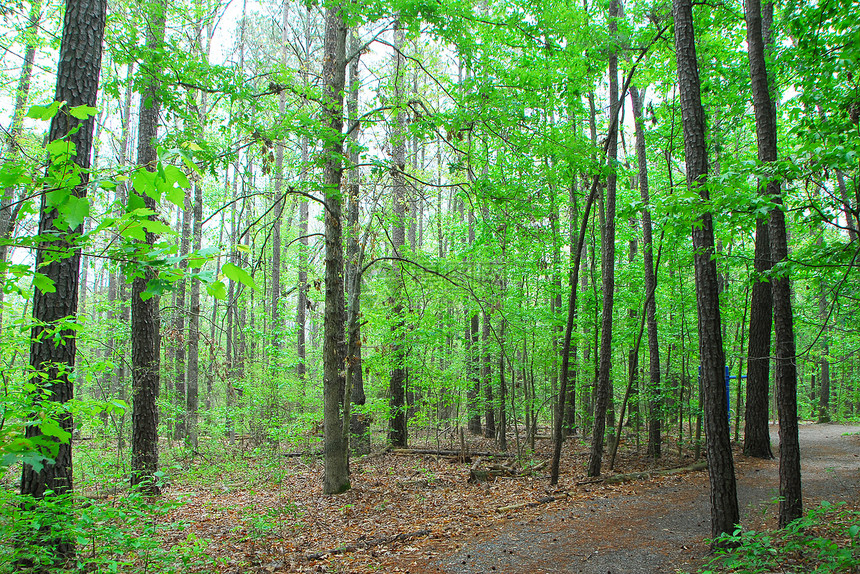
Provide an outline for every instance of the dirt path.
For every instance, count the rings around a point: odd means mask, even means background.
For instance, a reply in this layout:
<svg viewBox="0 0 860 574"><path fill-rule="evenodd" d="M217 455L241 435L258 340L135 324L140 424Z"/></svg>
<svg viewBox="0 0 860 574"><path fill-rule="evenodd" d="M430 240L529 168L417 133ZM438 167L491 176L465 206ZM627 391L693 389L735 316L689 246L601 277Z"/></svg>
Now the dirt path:
<svg viewBox="0 0 860 574"><path fill-rule="evenodd" d="M702 539L710 535L708 481L706 471L690 475L670 477L634 486L630 494L594 499L524 521L512 517L512 521L495 534L464 544L459 551L438 561L435 566L439 571L454 574L526 573L643 574L688 572L700 565L707 548ZM860 436L846 434L860 431L857 425L801 425L800 433L804 503L807 509L822 500L835 501L856 499L860 494ZM742 525L757 528L776 525L774 500L778 491L778 460L767 461L738 457L736 465ZM778 455L778 437L772 428L773 451Z"/></svg>

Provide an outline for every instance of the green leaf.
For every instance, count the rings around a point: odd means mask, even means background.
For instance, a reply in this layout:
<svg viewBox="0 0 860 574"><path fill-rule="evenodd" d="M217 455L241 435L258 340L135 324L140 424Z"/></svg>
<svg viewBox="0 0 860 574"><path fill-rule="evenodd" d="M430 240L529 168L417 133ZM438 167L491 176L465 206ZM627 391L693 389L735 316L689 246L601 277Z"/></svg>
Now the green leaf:
<svg viewBox="0 0 860 574"><path fill-rule="evenodd" d="M207 285L207 290L208 294L218 300L222 300L226 298L227 294L227 290L225 284L221 281L216 281Z"/></svg>
<svg viewBox="0 0 860 574"><path fill-rule="evenodd" d="M142 222L141 221L141 225L151 232L158 234L172 232L172 228L168 225L156 220L147 220Z"/></svg>
<svg viewBox="0 0 860 574"><path fill-rule="evenodd" d="M169 201L178 207L184 208L185 192L181 187L175 186L169 186L163 190L167 200Z"/></svg>
<svg viewBox="0 0 860 574"><path fill-rule="evenodd" d="M45 275L41 273L36 272L33 276L32 281L34 287L38 289L43 293L52 293L56 292L56 288L53 281Z"/></svg>
<svg viewBox="0 0 860 574"><path fill-rule="evenodd" d="M68 112L74 117L78 119L84 120L89 118L95 116L98 112L97 108L85 105L78 105L80 106L71 107Z"/></svg>
<svg viewBox="0 0 860 574"><path fill-rule="evenodd" d="M142 197L146 195L158 201L160 200L160 192L157 188L156 183L156 174L144 169L140 169L135 174L133 178L133 189Z"/></svg>
<svg viewBox="0 0 860 574"><path fill-rule="evenodd" d="M90 203L86 198L79 198L71 195L64 206L60 210L70 228L74 229L81 225L86 217L89 215Z"/></svg>
<svg viewBox="0 0 860 574"><path fill-rule="evenodd" d="M72 141L62 140L55 140L48 143L45 148L49 153L53 161L57 161L61 158L67 158L76 154L76 146Z"/></svg>
<svg viewBox="0 0 860 574"><path fill-rule="evenodd" d="M56 101L48 106L41 106L37 105L31 106L26 115L29 118L46 121L52 119L56 114L59 109L61 102Z"/></svg>
<svg viewBox="0 0 860 574"><path fill-rule="evenodd" d="M245 270L231 263L226 263L222 268L223 274L228 278L243 284L248 287L259 290L250 274Z"/></svg>
<svg viewBox="0 0 860 574"><path fill-rule="evenodd" d="M57 421L50 419L45 419L39 426L42 434L58 438L63 443L67 442L71 437L71 433L62 428Z"/></svg>

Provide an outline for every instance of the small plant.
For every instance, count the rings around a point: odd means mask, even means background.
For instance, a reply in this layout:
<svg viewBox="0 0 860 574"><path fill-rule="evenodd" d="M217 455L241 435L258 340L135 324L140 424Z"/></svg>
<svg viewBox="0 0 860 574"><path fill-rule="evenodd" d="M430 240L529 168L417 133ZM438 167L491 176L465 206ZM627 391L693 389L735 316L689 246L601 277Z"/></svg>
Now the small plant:
<svg viewBox="0 0 860 574"><path fill-rule="evenodd" d="M843 504L833 505L823 501L819 506L781 530L774 532L757 532L738 529L731 535L724 535L714 541L717 555L700 574L714 574L728 572L760 573L778 571L834 573L857 572L860 568L860 512L843 508Z"/></svg>

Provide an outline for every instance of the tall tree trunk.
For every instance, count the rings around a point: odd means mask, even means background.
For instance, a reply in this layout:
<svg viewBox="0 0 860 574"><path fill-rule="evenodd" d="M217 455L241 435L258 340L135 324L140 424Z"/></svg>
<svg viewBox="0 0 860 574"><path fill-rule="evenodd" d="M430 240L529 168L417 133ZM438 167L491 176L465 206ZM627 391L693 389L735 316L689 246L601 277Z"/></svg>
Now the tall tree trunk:
<svg viewBox="0 0 860 574"><path fill-rule="evenodd" d="M350 52L352 56L349 67L349 98L347 103L351 143L350 152L350 179L347 203L347 254L345 268L345 275L348 293L348 312L347 359L350 370L351 402L361 407L367 403L363 380L361 345L361 289L362 285L361 268L363 260L363 251L360 244L359 208L360 181L358 141L360 130L358 123L360 41L356 32L351 31ZM352 451L359 456L369 454L371 450L370 419L366 413L351 412L350 431L352 438Z"/></svg>
<svg viewBox="0 0 860 574"><path fill-rule="evenodd" d="M349 489L347 445L344 439L341 411L345 408L344 401L345 379L344 369L345 349L345 308L344 297L342 229L343 225L341 205L342 201L341 186L343 167L343 95L345 84L345 46L347 29L338 6L330 6L325 11L324 61L323 66L323 121L329 135L323 140L325 204L325 240L326 244L325 267L325 310L323 360L325 465L323 490L325 494L339 493Z"/></svg>
<svg viewBox="0 0 860 574"><path fill-rule="evenodd" d="M617 177L615 171L615 162L617 158L617 137L618 131L617 126L607 134L608 140L607 156L610 169L607 176L605 195L605 216L601 233L602 251L601 257L602 305L602 315L600 357L594 417L594 428L587 472L588 476L594 477L600 475L603 452L606 415L610 397L613 314L615 283L615 201ZM617 49L613 47L609 62L609 85L610 117L617 117L619 104L618 95L618 65ZM617 34L617 19L620 9L619 0L610 0L609 11L609 34L613 39Z"/></svg>
<svg viewBox="0 0 860 574"><path fill-rule="evenodd" d="M131 484L150 494L158 494L159 488L155 474L158 469L158 399L160 383L160 346L158 297L143 298L148 281L155 279L154 272L148 268L133 279L131 303L132 361L132 394L133 398ZM141 98L138 133L138 164L150 172L156 172L158 158L155 145L156 141L161 103L158 93L159 81L154 74L144 79L145 87ZM146 44L150 55L158 52L163 47L166 13L166 3L162 0L150 5ZM146 194L142 199L148 209L155 210L155 201ZM156 238L154 233L147 231L145 241L148 246L153 246Z"/></svg>
<svg viewBox="0 0 860 574"><path fill-rule="evenodd" d="M797 387L796 357L790 280L787 271L780 271L771 278L776 346L776 375L780 444L780 483L779 526L784 527L802 515L802 504L796 391ZM760 0L747 0L745 6L750 74L756 120L756 131L758 146L758 157L761 162L775 162L777 158L777 131L775 107L771 94L766 65L762 26L762 8ZM788 258L787 237L780 182L772 179L767 183L766 192L777 206L769 215L768 229L771 257L774 265L784 264Z"/></svg>
<svg viewBox="0 0 860 574"><path fill-rule="evenodd" d="M200 280L195 276L191 281L191 287L189 311L188 350L187 384L186 395L186 424L187 442L194 448L198 448L198 416L199 394L199 350L200 328L199 322L200 314ZM194 183L193 232L193 249L199 252L202 242L202 221L203 197L202 182L198 181ZM195 267L191 270L196 273L200 271L200 267Z"/></svg>
<svg viewBox="0 0 860 574"><path fill-rule="evenodd" d="M486 310L483 314L482 336L483 356L482 383L484 387L485 413L485 421L484 436L487 438L495 438L496 433L495 412L495 403L493 394L492 377L491 356L489 347L491 330L491 316Z"/></svg>
<svg viewBox="0 0 860 574"><path fill-rule="evenodd" d="M199 368L200 314L200 280L194 276L191 281L191 289L189 306L188 357L186 388L186 401L185 405L187 442L194 449L198 449ZM198 253L202 246L203 182L198 178L194 183L194 196L192 216L192 249ZM198 110L198 123L199 137L204 137L208 110L208 100L206 92L201 92ZM208 42L204 48L202 26L198 28L198 46L203 56L208 62ZM199 273L200 265L193 267L192 272Z"/></svg>
<svg viewBox="0 0 860 574"><path fill-rule="evenodd" d="M827 326L828 318L827 303L823 278L820 279L818 302L819 319L821 323L821 355L819 361L820 377L820 391L818 401L818 423L827 423L831 421L830 408L831 383L829 353L830 353L829 342L829 330ZM823 243L820 236L819 244Z"/></svg>
<svg viewBox="0 0 860 574"><path fill-rule="evenodd" d="M185 337L186 315L188 311L186 304L187 278L186 280L187 259L183 259L179 266L183 276L177 281L173 314L174 319L168 345L173 347L173 356L175 365L174 382L174 389L172 404L175 410L174 439L181 441L187 439L186 413L187 353L188 343ZM185 192L181 217L180 246L180 257L187 258L190 249L191 239L191 220L193 216L193 202L190 194Z"/></svg>
<svg viewBox="0 0 860 574"><path fill-rule="evenodd" d="M306 375L307 321L308 299L308 233L309 211L308 200L304 198L299 198L299 242L298 281L298 295L296 309L297 337L297 358L296 373L303 388ZM302 136L301 143L301 170L299 176L300 182L304 182L310 165L309 156L309 144L307 136ZM310 67L310 54L311 32L310 21L312 8L308 6L305 22L306 62L306 67ZM303 83L307 88L308 82L307 72L302 71Z"/></svg>
<svg viewBox="0 0 860 574"><path fill-rule="evenodd" d="M698 315L699 349L701 366L710 484L711 512L711 528L713 537L732 532L739 522L739 511L728 420L724 376L725 359L721 331L721 322L718 291L719 287L715 261L713 219L710 212L705 212L692 230ZM705 117L701 99L691 0L674 0L675 44L687 166L687 185L707 202L709 198L707 187L708 162L705 135Z"/></svg>
<svg viewBox="0 0 860 574"><path fill-rule="evenodd" d="M405 177L406 115L402 101L406 96L403 83L406 74L404 57L402 51L405 47L404 33L399 17L394 20L393 69L394 76L393 85L394 115L391 130L392 164L391 170L393 194L392 198L394 219L392 233L392 249L395 257L404 257L403 249L406 239L406 221L407 203ZM392 328L392 370L390 374L390 403L389 439L394 447L405 447L407 442L406 379L406 350L403 340L405 333L403 280L402 263L393 262L394 280L392 317L394 321Z"/></svg>
<svg viewBox="0 0 860 574"><path fill-rule="evenodd" d="M769 422L769 401L771 346L771 340L773 324L773 308L772 285L766 276L773 267L767 217L757 219L755 241L754 266L755 273L750 310L747 386L745 413L744 454L758 458L769 459L773 458L770 441ZM763 51L769 49L772 43L770 32L770 22L772 18L772 4L768 4L765 10L766 21L761 21L759 28ZM767 194L766 185L759 185L759 194ZM763 148L759 147L759 159L762 160ZM765 77L765 83L770 81ZM767 89L773 88L768 84Z"/></svg>
<svg viewBox="0 0 860 574"><path fill-rule="evenodd" d="M663 409L658 334L656 316L656 291L657 283L654 260L653 235L650 208L650 195L648 178L643 109L646 89L639 91L634 85L630 89L633 113L636 127L636 146L640 195L644 206L642 214L643 249L643 261L646 297L646 321L649 357L648 426L648 439L647 454L658 459L661 455L661 428L663 417Z"/></svg>
<svg viewBox="0 0 860 574"><path fill-rule="evenodd" d="M771 284L762 276L771 269L768 227L766 219L758 219L756 223L755 251L754 260L755 275L750 306L746 404L745 409L744 455L767 459L773 458L770 442L769 425L769 385L771 336L772 328L772 299Z"/></svg>
<svg viewBox="0 0 860 574"><path fill-rule="evenodd" d="M279 370L279 352L281 344L281 326L279 305L281 293L281 257L282 245L281 232L283 209L285 201L284 170L284 142L280 140L276 143L275 158L275 179L276 188L274 194L274 219L272 231L272 261L271 284L271 322L270 331L272 339L273 357L269 358L273 376ZM289 28L288 15L289 2L284 1L282 9L282 20L281 55L282 65L288 66L288 32ZM283 118L286 110L286 92L281 90L278 101L278 109L279 117Z"/></svg>
<svg viewBox="0 0 860 574"><path fill-rule="evenodd" d="M60 496L71 493L73 488L72 455L72 441L73 421L71 412L66 409L66 403L73 398L74 388L68 374L73 370L76 351L75 329L61 328L64 321L74 318L77 312L80 250L74 247L68 257L60 258L51 255L52 249L66 250L70 248L81 231L79 224L69 231L69 236L46 243L48 249L37 250L35 268L53 282L54 292L46 292L36 287L33 302L34 325L31 332L30 365L34 372L42 374L32 379L42 388L34 397L33 424L26 427L25 435L29 440L43 434L39 421L44 417L56 419L65 436L57 438L57 450L39 469L27 463L22 467L21 494L43 499L49 492ZM67 138L76 151L73 160L80 169L80 183L70 192L73 197L85 198L89 176L90 155L93 144L94 118L79 121L68 112L68 107L84 105L95 107L98 89L107 3L103 0L82 0L68 4L65 12L54 100L67 103L52 119L48 138L50 142ZM74 556L75 540L69 531L61 531L40 542L53 550L56 564L70 559ZM54 233L58 211L49 203L48 194L42 194L40 210L39 235Z"/></svg>

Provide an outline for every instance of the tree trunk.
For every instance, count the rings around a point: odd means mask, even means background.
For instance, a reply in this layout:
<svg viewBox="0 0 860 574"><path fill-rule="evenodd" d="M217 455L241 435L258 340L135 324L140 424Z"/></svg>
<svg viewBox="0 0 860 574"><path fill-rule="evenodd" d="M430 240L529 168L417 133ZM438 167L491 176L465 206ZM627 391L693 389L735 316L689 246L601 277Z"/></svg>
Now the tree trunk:
<svg viewBox="0 0 860 574"><path fill-rule="evenodd" d="M748 352L747 401L745 411L745 423L744 454L759 458L769 459L773 458L770 442L769 423L769 398L772 324L773 318L772 284L766 276L773 267L767 218L757 218L754 263L755 273L751 303ZM759 39L762 51L769 49L772 43L769 24L772 19L772 4L765 10L768 21L760 20ZM772 89L766 74L766 70L762 69L767 90ZM759 193L763 195L767 193L766 185L759 185ZM766 161L761 153L768 153L760 146L758 151L760 160ZM775 110L772 109L773 121L775 127ZM748 24L747 34L751 33ZM773 108L772 100L769 105Z"/></svg>
<svg viewBox="0 0 860 574"><path fill-rule="evenodd" d="M657 281L654 260L653 237L650 207L650 198L647 165L643 110L646 89L640 91L632 85L630 89L633 113L636 127L636 145L640 194L644 208L642 214L643 252L643 261L646 297L646 320L649 360L648 421L648 436L647 455L656 458L661 457L663 409L658 334L656 316L656 293Z"/></svg>
<svg viewBox="0 0 860 574"><path fill-rule="evenodd" d="M772 301L771 284L761 276L771 269L768 229L766 219L757 219L754 262L755 274L750 307L746 403L745 410L744 455L767 459L773 458L770 442L769 425L769 387L770 355L772 323Z"/></svg>
<svg viewBox="0 0 860 574"><path fill-rule="evenodd" d="M186 414L186 382L187 352L188 346L185 337L186 301L187 281L186 277L187 259L183 259L179 266L183 276L177 281L173 314L175 318L172 327L172 333L168 336L169 344L174 350L175 371L174 390L172 405L175 410L174 439L181 441L187 439ZM181 217L182 221L180 235L180 257L186 258L190 249L192 231L191 226L193 203L190 193L185 193Z"/></svg>
<svg viewBox="0 0 860 574"><path fill-rule="evenodd" d="M158 297L143 298L148 281L155 279L154 271L148 268L133 279L131 303L132 361L132 396L133 402L131 484L150 494L159 494L159 488L155 474L158 469L158 424L159 414L157 402L160 384L160 327ZM155 147L161 103L158 94L158 82L155 76L145 78L145 87L140 106L138 134L138 164L150 172L156 172L158 158ZM150 54L160 50L164 39L166 5L163 0L152 5L150 9L146 44ZM142 199L148 209L155 210L155 201L146 194ZM145 241L150 248L155 244L155 234L147 231Z"/></svg>
<svg viewBox="0 0 860 574"><path fill-rule="evenodd" d="M348 473L347 445L344 440L341 411L344 407L345 315L343 265L341 190L343 166L343 93L345 85L345 47L347 30L339 7L333 6L325 10L325 21L323 79L323 102L322 115L325 128L329 132L323 142L325 204L325 240L326 244L325 267L325 292L323 366L325 468L323 490L325 494L341 493L350 488Z"/></svg>
<svg viewBox="0 0 860 574"><path fill-rule="evenodd" d="M273 376L279 371L279 352L281 345L281 326L279 305L281 294L281 255L282 247L281 232L283 209L285 198L284 173L284 143L281 139L276 145L275 154L275 169L276 187L274 195L274 218L272 232L271 311L271 323L270 330L272 341L273 355L270 359L270 366ZM289 2L284 2L282 9L282 17L281 58L283 66L288 66L288 32L289 28L288 15ZM279 117L283 118L286 110L286 92L281 90L278 101L278 109Z"/></svg>
<svg viewBox="0 0 860 574"><path fill-rule="evenodd" d="M57 421L65 437L57 437L57 451L38 469L28 463L22 467L21 494L43 499L49 491L60 496L71 493L73 488L72 445L73 418L64 405L73 398L74 388L68 374L73 370L76 351L75 330L61 327L65 321L76 316L79 281L80 250L75 248L68 257L60 258L52 255L51 247L62 250L69 249L82 228L78 225L69 231L69 235L45 244L48 249L37 250L35 268L53 282L54 292L46 292L36 287L33 302L33 317L35 324L31 330L30 367L41 375L33 379L42 389L34 395L33 425L26 426L25 437L31 439L43 434L39 422L43 416ZM78 120L68 113L68 107L84 105L95 107L98 89L107 3L103 0L81 1L68 4L65 12L54 100L67 103L52 119L48 139L53 142L67 137L77 152L73 160L80 169L80 182L70 193L77 198L85 198L89 176L90 155L93 143L94 119ZM74 556L75 540L68 531L39 542L53 549L56 564L70 559ZM39 235L54 233L58 212L48 201L48 194L42 194L40 210Z"/></svg>
<svg viewBox="0 0 860 574"><path fill-rule="evenodd" d="M779 419L780 451L780 483L779 526L784 527L802 515L802 506L796 389L797 380L791 287L787 271L778 271L771 279L776 340L776 378ZM775 162L777 158L777 131L775 107L769 86L762 29L762 12L760 0L746 0L747 36L751 83L755 110L758 157L761 162ZM773 200L777 207L771 211L768 226L771 257L774 265L784 264L788 256L786 227L779 180L770 180L765 191Z"/></svg>
<svg viewBox="0 0 860 574"><path fill-rule="evenodd" d="M827 306L824 283L823 278L820 279L818 302L819 310L819 319L821 322L822 333L821 338L821 356L819 360L820 378L820 391L818 399L818 423L827 423L831 421L830 410L830 404L831 384L829 355L830 351L829 344L829 330L827 326L828 317Z"/></svg>
<svg viewBox="0 0 860 574"><path fill-rule="evenodd" d="M482 381L484 388L485 398L485 421L484 436L487 438L495 438L496 433L495 412L495 404L493 394L492 379L491 356L489 348L491 328L491 317L488 312L484 312L483 317L482 337L483 351L483 358Z"/></svg>
<svg viewBox="0 0 860 574"><path fill-rule="evenodd" d="M692 231L698 316L699 348L703 388L704 409L710 482L711 514L711 528L713 537L733 532L739 520L736 484L731 448L724 380L725 359L722 340L716 264L713 258L714 248L713 216L706 211ZM708 201L707 179L708 163L705 135L705 116L701 101L691 0L674 0L675 44L686 156L688 187L700 194L703 200Z"/></svg>
<svg viewBox="0 0 860 574"><path fill-rule="evenodd" d="M614 295L615 287L615 201L617 177L614 168L617 157L617 125L607 135L608 139L607 156L610 168L607 177L605 196L605 216L601 232L602 252L601 256L602 306L602 315L600 357L594 415L594 428L587 473L591 477L599 476L601 471L607 410L610 398L612 338ZM617 52L614 48L609 60L609 85L610 117L617 117L619 104L618 97L617 67L618 61ZM620 9L618 0L610 0L609 13L609 33L612 38L617 34L617 19Z"/></svg>
<svg viewBox="0 0 860 574"><path fill-rule="evenodd" d="M362 406L366 404L366 397L363 381L361 342L361 289L362 285L361 268L363 260L363 251L360 244L359 208L360 180L360 172L357 166L359 155L357 145L360 132L358 123L360 41L355 31L351 31L350 52L353 56L349 68L349 98L347 103L351 141L350 156L351 171L347 207L347 252L345 268L345 274L348 297L348 325L347 358L351 376L351 400L354 405ZM371 453L370 418L368 414L359 412L352 412L350 421L351 449L356 455L365 455Z"/></svg>
<svg viewBox="0 0 860 574"><path fill-rule="evenodd" d="M403 86L405 75L405 58L401 51L405 47L404 32L398 16L394 22L394 45L393 56L394 115L391 130L392 164L391 170L393 194L392 198L394 219L392 233L392 248L395 257L403 257L406 240L406 231L407 203L405 177L406 129L406 113L403 99L406 95ZM395 262L393 266L392 318L394 322L392 326L392 370L390 374L390 406L389 439L393 447L405 447L407 443L406 379L406 350L403 340L405 336L403 271L401 263Z"/></svg>

